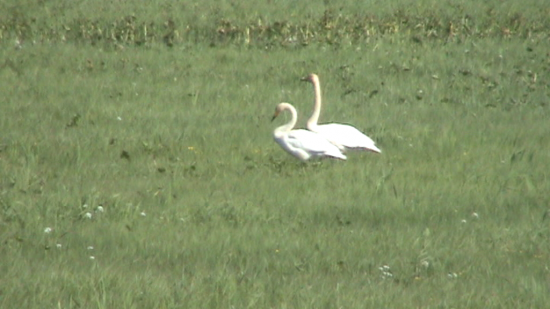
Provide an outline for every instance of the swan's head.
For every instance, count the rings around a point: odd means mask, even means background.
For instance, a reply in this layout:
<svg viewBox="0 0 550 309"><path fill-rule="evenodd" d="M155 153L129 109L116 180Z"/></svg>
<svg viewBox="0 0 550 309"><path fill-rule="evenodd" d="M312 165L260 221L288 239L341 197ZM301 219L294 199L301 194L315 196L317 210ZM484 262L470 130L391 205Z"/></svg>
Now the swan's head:
<svg viewBox="0 0 550 309"><path fill-rule="evenodd" d="M283 110L280 106L279 104L276 108L274 113L271 119L271 121L274 121L279 115L282 111Z"/></svg>
<svg viewBox="0 0 550 309"><path fill-rule="evenodd" d="M317 75L313 73L312 73L308 75L307 76L302 78L301 81L305 81L313 83L318 83L319 79Z"/></svg>
<svg viewBox="0 0 550 309"><path fill-rule="evenodd" d="M272 117L271 121L272 121L279 116L280 113L289 108L289 104L287 103L279 103L276 108L273 116Z"/></svg>

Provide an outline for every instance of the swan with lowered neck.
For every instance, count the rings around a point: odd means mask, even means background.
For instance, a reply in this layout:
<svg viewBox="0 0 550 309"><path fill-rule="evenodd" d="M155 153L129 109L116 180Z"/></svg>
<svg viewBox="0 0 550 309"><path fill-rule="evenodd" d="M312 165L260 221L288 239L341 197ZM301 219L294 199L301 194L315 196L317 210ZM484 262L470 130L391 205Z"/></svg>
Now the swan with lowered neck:
<svg viewBox="0 0 550 309"><path fill-rule="evenodd" d="M290 111L292 119L288 123L277 128L273 132L274 139L286 152L303 161L306 161L312 158L328 157L337 159L346 160L346 156L342 153L338 147L334 145L319 134L305 130L293 130L294 127L297 121L297 113L295 108L290 103L281 103L277 105L272 121L283 111Z"/></svg>
<svg viewBox="0 0 550 309"><path fill-rule="evenodd" d="M318 125L317 123L320 115L321 107L321 89L319 79L316 74L309 74L308 76L302 79L302 81L308 81L312 83L314 90L314 109L312 114L307 123L308 130L318 133L335 145L341 150L356 149L365 150L377 153L381 153L381 149L377 148L373 140L354 127L349 125L333 123Z"/></svg>

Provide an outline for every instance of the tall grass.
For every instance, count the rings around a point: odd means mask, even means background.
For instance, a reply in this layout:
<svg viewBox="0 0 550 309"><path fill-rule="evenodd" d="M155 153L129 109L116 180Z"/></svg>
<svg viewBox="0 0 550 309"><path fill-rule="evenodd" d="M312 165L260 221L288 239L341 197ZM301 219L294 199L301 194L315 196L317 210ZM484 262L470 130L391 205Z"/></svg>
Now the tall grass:
<svg viewBox="0 0 550 309"><path fill-rule="evenodd" d="M130 1L108 5L102 2L22 2L2 4L0 81L3 96L0 122L0 308L218 308L222 307L249 308L544 308L548 302L549 227L548 223L550 143L548 120L549 84L547 9L538 2L520 9L520 3L404 1L310 5L293 1L266 1L253 8L238 2L157 3L147 6ZM374 138L383 154L351 153L347 162L324 161L302 164L284 152L272 140L272 130L286 120L269 121L276 104L287 100L297 107L302 128L313 107L311 86L298 80L309 72L320 74L324 103L320 121L350 123ZM137 25L155 23L149 39L131 39L120 34L127 28L111 26L133 15ZM110 27L115 38L99 37L90 27ZM456 33L449 33L448 22L463 21ZM359 30L366 16L371 16L369 27ZM387 29L368 35L359 31Z"/></svg>

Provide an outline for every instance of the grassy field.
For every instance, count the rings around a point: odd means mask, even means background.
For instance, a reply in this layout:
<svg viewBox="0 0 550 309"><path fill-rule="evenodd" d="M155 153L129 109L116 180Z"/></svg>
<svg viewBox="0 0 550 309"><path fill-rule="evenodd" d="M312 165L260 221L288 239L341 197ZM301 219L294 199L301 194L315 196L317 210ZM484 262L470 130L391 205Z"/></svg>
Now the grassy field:
<svg viewBox="0 0 550 309"><path fill-rule="evenodd" d="M0 5L0 294L0 308L545 308L550 302L550 10L544 1L407 1L328 2L264 1L251 8L242 2L216 1L189 2L155 1L144 7L142 0L114 2L84 1L10 1ZM346 162L326 160L304 164L284 152L272 139L272 130L289 119L269 120L278 102L290 102L298 108L300 128L313 110L312 85L298 81L312 71L320 76L325 101L320 121L350 123L375 139L383 154L350 153Z"/></svg>

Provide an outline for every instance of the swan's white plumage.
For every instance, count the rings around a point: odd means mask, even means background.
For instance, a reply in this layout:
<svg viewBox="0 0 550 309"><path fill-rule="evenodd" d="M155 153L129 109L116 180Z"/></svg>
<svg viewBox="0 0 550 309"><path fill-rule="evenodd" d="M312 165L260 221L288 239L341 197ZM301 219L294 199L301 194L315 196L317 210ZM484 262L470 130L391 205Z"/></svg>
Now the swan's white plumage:
<svg viewBox="0 0 550 309"><path fill-rule="evenodd" d="M346 156L341 152L339 148L320 135L310 131L298 129L299 130L293 130L294 127L297 121L297 114L296 110L291 104L285 103L280 103L277 107L273 119L274 119L282 112L286 110L291 113L291 120L286 124L275 129L273 135L276 142L287 152L297 158L303 161L306 161L312 158L328 157L346 160Z"/></svg>
<svg viewBox="0 0 550 309"><path fill-rule="evenodd" d="M330 123L328 124L318 125L312 128L308 127L308 129L321 135L341 149L360 149L367 150L378 153L381 153L381 149L377 148L373 140L354 127L349 125Z"/></svg>
<svg viewBox="0 0 550 309"><path fill-rule="evenodd" d="M333 123L318 125L317 123L320 115L321 107L321 91L319 79L316 74L310 74L302 80L311 82L313 84L314 92L314 110L307 123L308 130L320 134L332 143L342 150L353 149L358 149L371 151L377 153L381 153L381 151L375 144L373 140L351 125Z"/></svg>

